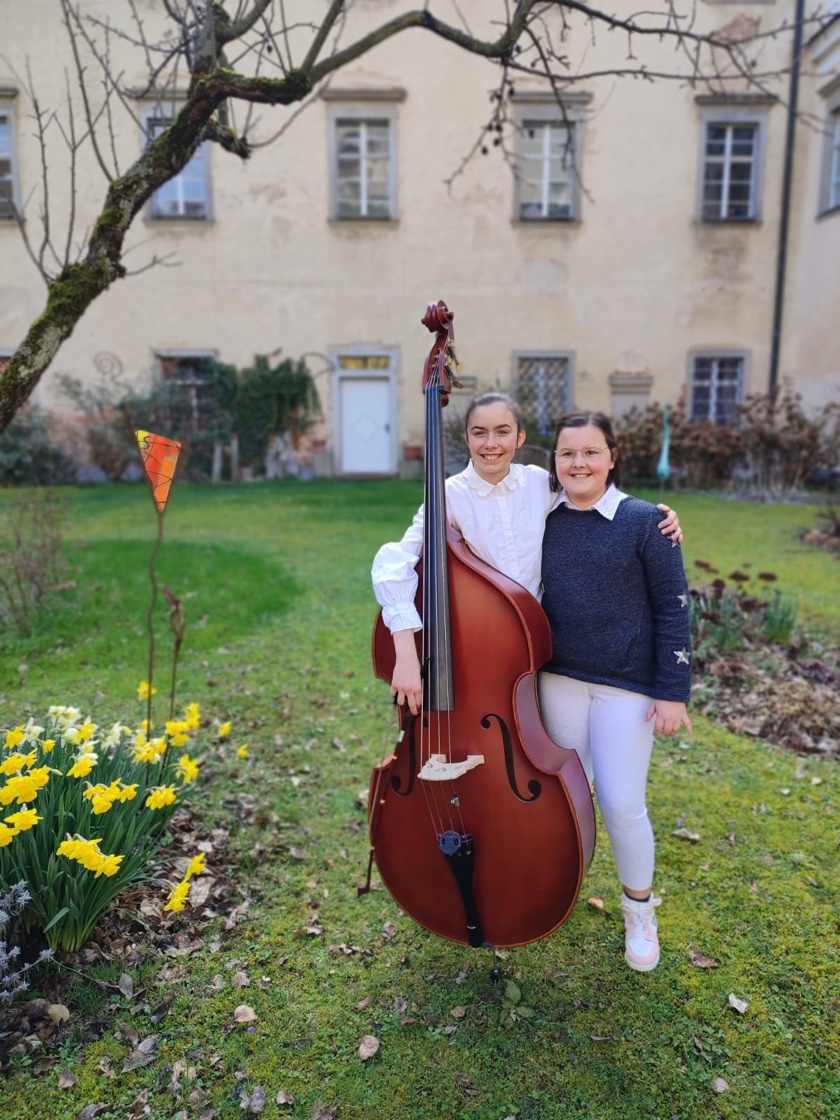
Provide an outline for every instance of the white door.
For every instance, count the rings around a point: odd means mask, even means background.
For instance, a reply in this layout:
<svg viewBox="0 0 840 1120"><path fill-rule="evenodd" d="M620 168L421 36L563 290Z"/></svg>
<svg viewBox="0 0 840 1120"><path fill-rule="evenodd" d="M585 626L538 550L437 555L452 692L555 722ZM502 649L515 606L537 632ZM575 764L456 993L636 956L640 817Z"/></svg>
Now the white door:
<svg viewBox="0 0 840 1120"><path fill-rule="evenodd" d="M385 378L341 378L340 385L341 475L372 475L393 473L392 458L392 442L390 428L390 381Z"/></svg>

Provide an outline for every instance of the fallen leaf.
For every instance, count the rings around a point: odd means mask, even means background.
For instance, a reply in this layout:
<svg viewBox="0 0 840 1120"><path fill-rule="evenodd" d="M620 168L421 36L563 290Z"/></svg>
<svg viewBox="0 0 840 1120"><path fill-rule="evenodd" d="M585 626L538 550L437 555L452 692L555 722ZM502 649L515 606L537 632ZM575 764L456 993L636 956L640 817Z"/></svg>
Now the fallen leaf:
<svg viewBox="0 0 840 1120"><path fill-rule="evenodd" d="M126 973L121 973L118 986L121 993L129 1000L133 999L134 995L134 987L132 977Z"/></svg>
<svg viewBox="0 0 840 1120"><path fill-rule="evenodd" d="M587 899L587 904L593 907L600 910L604 910L605 906L603 899L596 897L591 897Z"/></svg>
<svg viewBox="0 0 840 1120"><path fill-rule="evenodd" d="M70 1016L70 1012L66 1006L62 1004L49 1004L46 1011L47 1016L51 1019L53 1023L57 1025L68 1020Z"/></svg>
<svg viewBox="0 0 840 1120"><path fill-rule="evenodd" d="M451 1009L450 1013L453 1017L459 1019L464 1017L466 1013L466 1009L462 1006L459 1005Z"/></svg>
<svg viewBox="0 0 840 1120"><path fill-rule="evenodd" d="M265 1091L260 1086L256 1086L249 1095L244 1093L240 1100L240 1108L252 1114L262 1113L267 1102Z"/></svg>
<svg viewBox="0 0 840 1120"><path fill-rule="evenodd" d="M693 842L697 842L701 839L701 835L699 833L695 833L685 828L680 828L672 831L672 835Z"/></svg>
<svg viewBox="0 0 840 1120"><path fill-rule="evenodd" d="M65 1089L74 1087L76 1083L75 1077L72 1071L64 1069L60 1072L58 1080L58 1089Z"/></svg>
<svg viewBox="0 0 840 1120"><path fill-rule="evenodd" d="M394 923L390 921L385 923L383 930L383 935L389 939L393 938L397 931L396 927Z"/></svg>
<svg viewBox="0 0 840 1120"><path fill-rule="evenodd" d="M157 1036L150 1036L138 1044L123 1064L122 1071L126 1072L149 1065L156 1057L159 1044Z"/></svg>
<svg viewBox="0 0 840 1120"><path fill-rule="evenodd" d="M364 1010L370 1005L372 997L371 996L367 996L357 1003L356 1009L360 1011Z"/></svg>
<svg viewBox="0 0 840 1120"><path fill-rule="evenodd" d="M140 1040L139 1034L130 1024L120 1023L117 1038L121 1034L125 1040L127 1040L132 1047L137 1047Z"/></svg>
<svg viewBox="0 0 840 1120"><path fill-rule="evenodd" d="M749 1006L747 1001L742 1000L733 994L731 992L728 997L728 1002L730 1006L741 1014L744 1014Z"/></svg>
<svg viewBox="0 0 840 1120"><path fill-rule="evenodd" d="M288 849L290 854L294 859L302 861L307 858L305 851L299 847L293 846Z"/></svg>
<svg viewBox="0 0 840 1120"><path fill-rule="evenodd" d="M700 951L690 947L688 951L689 960L695 967L702 968L713 968L718 967L717 962Z"/></svg>
<svg viewBox="0 0 840 1120"><path fill-rule="evenodd" d="M729 1089L729 1085L723 1078L717 1077L712 1080L711 1085L712 1090L717 1093L726 1093Z"/></svg>
<svg viewBox="0 0 840 1120"><path fill-rule="evenodd" d="M116 1072L112 1067L110 1055L101 1057L97 1066L98 1071L109 1078L116 1078Z"/></svg>
<svg viewBox="0 0 840 1120"><path fill-rule="evenodd" d="M250 980L246 973L242 971L237 971L231 978L231 983L234 988L240 989L250 986Z"/></svg>
<svg viewBox="0 0 840 1120"><path fill-rule="evenodd" d="M90 1104L84 1107L77 1115L77 1120L93 1120L104 1112L110 1111L110 1105L101 1103L99 1104Z"/></svg>
<svg viewBox="0 0 840 1120"><path fill-rule="evenodd" d="M129 1107L128 1116L132 1118L146 1118L151 1116L151 1111L148 1105L148 1090L143 1089L135 1098Z"/></svg>
<svg viewBox="0 0 840 1120"><path fill-rule="evenodd" d="M275 1099L276 1103L280 1105L290 1105L294 1104L295 1099L293 1095L284 1090L280 1090Z"/></svg>
<svg viewBox="0 0 840 1120"><path fill-rule="evenodd" d="M258 1016L250 1006L246 1005L238 1005L233 1012L233 1017L234 1021L240 1023L253 1022L258 1020Z"/></svg>
<svg viewBox="0 0 840 1120"><path fill-rule="evenodd" d="M312 1120L334 1120L338 1112L338 1105L329 1107L325 1106L321 1100L317 1099L314 1104L312 1114Z"/></svg>
<svg viewBox="0 0 840 1120"><path fill-rule="evenodd" d="M380 1045L379 1041L375 1036L369 1035L364 1035L358 1049L359 1058L363 1061L367 1061L377 1053Z"/></svg>

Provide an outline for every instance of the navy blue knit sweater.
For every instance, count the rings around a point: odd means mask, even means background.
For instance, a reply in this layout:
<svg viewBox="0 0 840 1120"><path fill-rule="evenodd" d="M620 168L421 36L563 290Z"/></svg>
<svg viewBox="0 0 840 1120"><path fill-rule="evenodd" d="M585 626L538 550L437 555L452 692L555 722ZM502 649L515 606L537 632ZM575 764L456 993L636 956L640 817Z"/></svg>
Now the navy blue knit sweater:
<svg viewBox="0 0 840 1120"><path fill-rule="evenodd" d="M542 572L544 588L542 603L552 627L553 658L543 669L581 680L610 685L664 700L688 701L690 688L690 623L688 589L680 550L656 528L663 515L655 506L629 496L620 502L612 522L596 510L577 510L562 504L547 517L543 548Z"/></svg>

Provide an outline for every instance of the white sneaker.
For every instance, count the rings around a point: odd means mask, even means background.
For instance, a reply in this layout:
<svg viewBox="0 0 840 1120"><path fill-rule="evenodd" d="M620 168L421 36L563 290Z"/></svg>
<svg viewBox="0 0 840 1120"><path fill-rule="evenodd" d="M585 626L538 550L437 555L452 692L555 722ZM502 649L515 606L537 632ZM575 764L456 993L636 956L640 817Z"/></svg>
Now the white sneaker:
<svg viewBox="0 0 840 1120"><path fill-rule="evenodd" d="M643 972L652 971L659 964L660 954L655 908L660 905L662 900L651 895L647 901L634 900L624 895L622 901L622 907L625 923L625 960L632 969Z"/></svg>

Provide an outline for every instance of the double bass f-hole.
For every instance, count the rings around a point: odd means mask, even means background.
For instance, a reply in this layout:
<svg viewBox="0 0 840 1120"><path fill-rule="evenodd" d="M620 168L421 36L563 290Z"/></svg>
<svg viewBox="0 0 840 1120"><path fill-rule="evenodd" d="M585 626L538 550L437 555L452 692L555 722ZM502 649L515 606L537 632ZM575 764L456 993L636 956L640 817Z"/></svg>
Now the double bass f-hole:
<svg viewBox="0 0 840 1120"><path fill-rule="evenodd" d="M540 795L542 791L542 784L536 779L531 779L528 783L528 790L531 796L527 798L521 794L517 786L513 746L509 730L504 720L496 714L489 713L481 719L481 726L487 730L491 728L491 721L495 720L498 724L502 739L506 773L510 789L519 800L526 803L535 801Z"/></svg>

